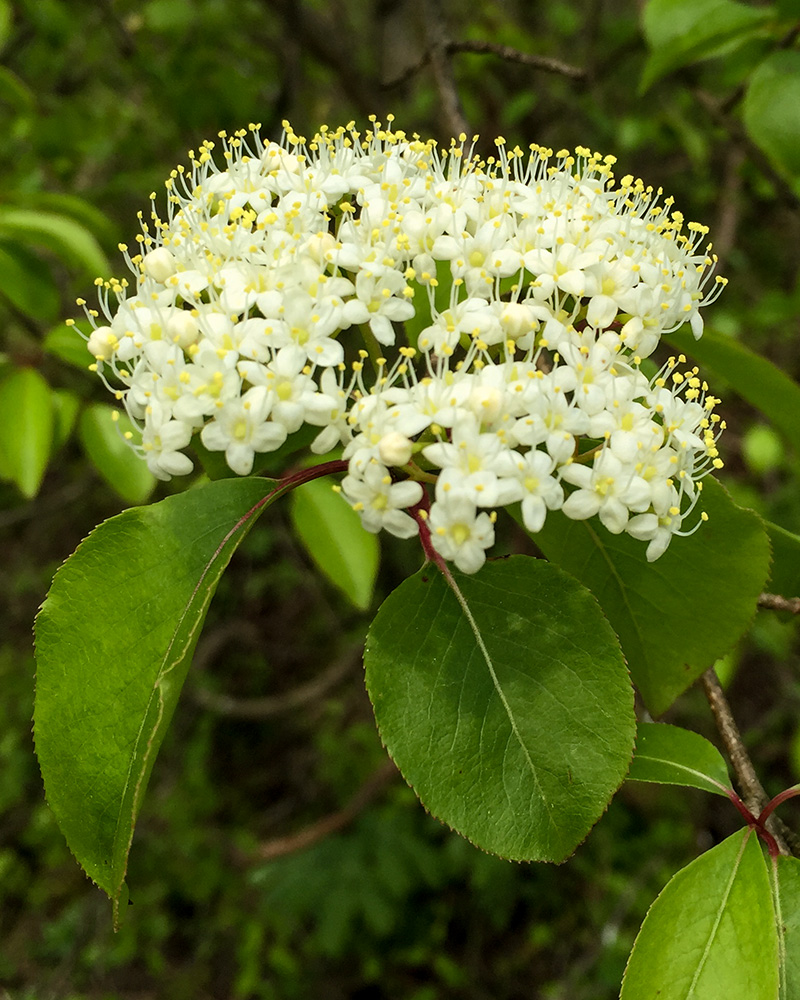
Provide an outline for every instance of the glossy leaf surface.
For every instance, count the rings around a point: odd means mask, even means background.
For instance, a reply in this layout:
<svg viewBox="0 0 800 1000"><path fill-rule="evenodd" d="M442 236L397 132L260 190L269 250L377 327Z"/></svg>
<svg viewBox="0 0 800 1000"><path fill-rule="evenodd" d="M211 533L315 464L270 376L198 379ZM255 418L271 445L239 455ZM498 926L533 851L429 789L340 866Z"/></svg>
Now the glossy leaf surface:
<svg viewBox="0 0 800 1000"><path fill-rule="evenodd" d="M710 518L691 537L675 538L666 553L653 563L646 562L645 545L626 535L612 535L595 519L574 522L558 512L549 512L545 527L533 538L547 557L575 576L594 593L618 636L635 682L652 714L659 715L706 669L727 652L749 626L769 570L769 544L761 521L754 512L737 507L717 481L707 476L701 503Z"/></svg>
<svg viewBox="0 0 800 1000"><path fill-rule="evenodd" d="M800 1000L800 862L797 858L781 856L777 860L776 867L773 873L773 898L779 937L780 977L780 1000Z"/></svg>
<svg viewBox="0 0 800 1000"><path fill-rule="evenodd" d="M731 786L725 762L719 751L701 735L679 727L660 723L639 723L635 752L628 775L628 779L648 782L671 784L696 788L725 796L724 788Z"/></svg>
<svg viewBox="0 0 800 1000"><path fill-rule="evenodd" d="M429 811L482 848L512 859L564 860L585 837L626 774L634 737L632 690L616 638L593 597L565 573L544 561L519 556L486 564L476 576L454 575L461 601L438 570L429 566L402 584L383 604L369 632L365 653L366 679L381 736L391 756Z"/></svg>
<svg viewBox="0 0 800 1000"><path fill-rule="evenodd" d="M261 510L273 484L269 481L252 478L208 483L144 508L132 508L98 526L59 570L36 621L37 674L35 716L35 741L48 801L71 848L89 876L117 902L121 894L133 829L153 763L175 707L205 615L223 569Z"/></svg>
<svg viewBox="0 0 800 1000"><path fill-rule="evenodd" d="M774 923L767 867L756 836L743 829L706 853L676 874L652 905L634 945L624 979L620 1000L774 1000L778 992L778 938Z"/></svg>
<svg viewBox="0 0 800 1000"><path fill-rule="evenodd" d="M310 482L293 491L291 499L291 514L293 526L309 555L326 577L348 597L355 607L364 610L370 605L379 561L379 545L377 536L365 531L357 514L333 489L329 479L322 478Z"/></svg>

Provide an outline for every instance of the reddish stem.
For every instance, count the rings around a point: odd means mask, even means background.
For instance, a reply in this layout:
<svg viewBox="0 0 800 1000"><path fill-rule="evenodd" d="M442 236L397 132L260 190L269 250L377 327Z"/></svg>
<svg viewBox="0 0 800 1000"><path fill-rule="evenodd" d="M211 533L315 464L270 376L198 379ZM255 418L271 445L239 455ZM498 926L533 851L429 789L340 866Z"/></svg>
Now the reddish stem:
<svg viewBox="0 0 800 1000"><path fill-rule="evenodd" d="M758 824L764 824L768 818L777 806L783 802L793 797L800 795L800 786L795 786L785 790L774 797L763 809L758 818Z"/></svg>
<svg viewBox="0 0 800 1000"><path fill-rule="evenodd" d="M800 789L791 789L774 798L757 818L752 813L732 788L725 788L725 793L746 822L748 827L756 832L765 842L771 858L776 858L782 853L775 838L767 829L765 823L770 811L784 799L800 793Z"/></svg>

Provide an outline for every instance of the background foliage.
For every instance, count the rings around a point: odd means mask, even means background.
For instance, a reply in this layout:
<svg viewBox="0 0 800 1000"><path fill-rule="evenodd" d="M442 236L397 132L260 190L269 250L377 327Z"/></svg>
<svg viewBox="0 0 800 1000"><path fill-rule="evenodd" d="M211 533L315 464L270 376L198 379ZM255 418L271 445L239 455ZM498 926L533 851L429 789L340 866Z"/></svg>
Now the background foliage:
<svg viewBox="0 0 800 1000"><path fill-rule="evenodd" d="M300 132L394 111L400 128L447 138L461 115L491 150L491 139L595 148L619 156L619 166L672 193L686 216L708 224L730 285L708 319L722 351L755 350L797 379L800 372L797 122L791 118L798 70L793 6L651 0L643 10L630 2L390 2L259 0L23 0L0 3L0 120L4 182L0 205L0 608L0 987L15 998L292 998L610 998L617 995L627 953L648 905L676 869L739 827L737 816L721 797L627 784L587 843L561 868L513 865L482 854L428 818L385 761L364 689L358 656L366 625L383 597L420 564L413 546L384 544L375 588L338 587L313 564L290 526L303 517L302 504L276 504L243 543L222 581L140 819L128 882L137 888L122 931L112 935L107 902L74 865L45 804L29 735L33 693L30 624L56 567L97 522L130 505L166 495L118 443L102 386L84 373L84 349L61 323L98 274L117 269L116 244L135 233L135 215L191 145L254 120L273 138L286 116ZM718 666L769 793L800 780L797 620L760 611L748 638ZM796 412L774 413L745 359L731 389L712 381L724 400L726 483L736 499L800 534ZM703 695L691 690L667 718L714 738ZM503 46L543 58L537 66L501 57ZM97 594L85 614L100 618L115 595Z"/></svg>

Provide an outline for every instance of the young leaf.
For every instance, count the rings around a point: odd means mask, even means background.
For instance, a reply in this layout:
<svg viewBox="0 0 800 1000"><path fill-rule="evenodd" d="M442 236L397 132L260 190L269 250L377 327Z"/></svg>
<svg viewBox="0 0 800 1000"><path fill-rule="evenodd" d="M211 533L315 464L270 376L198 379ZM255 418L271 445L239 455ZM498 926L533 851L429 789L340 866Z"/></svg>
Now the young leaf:
<svg viewBox="0 0 800 1000"><path fill-rule="evenodd" d="M124 433L133 429L126 415L113 406L98 403L88 406L81 415L79 426L79 438L88 456L100 474L119 495L130 504L140 504L146 501L154 489L156 481L144 462L122 437Z"/></svg>
<svg viewBox="0 0 800 1000"><path fill-rule="evenodd" d="M701 503L710 518L693 535L674 539L667 552L654 563L647 563L644 545L625 534L613 535L595 521L572 521L558 512L549 512L544 528L533 538L547 557L571 573L594 593L618 635L635 683L653 715L660 715L706 669L727 652L750 625L769 567L769 543L760 518L752 512L736 506L716 479L706 477Z"/></svg>
<svg viewBox="0 0 800 1000"><path fill-rule="evenodd" d="M779 856L773 869L773 898L779 942L780 978L780 1000L798 1000L800 996L800 860L792 857Z"/></svg>
<svg viewBox="0 0 800 1000"><path fill-rule="evenodd" d="M742 829L677 873L651 906L634 945L625 974L620 1000L744 1000L775 1000L778 992L778 937L774 923L767 868L756 835Z"/></svg>
<svg viewBox="0 0 800 1000"><path fill-rule="evenodd" d="M800 176L800 52L793 50L773 52L763 61L752 75L745 96L743 107L744 123L751 138L782 171L795 176Z"/></svg>
<svg viewBox="0 0 800 1000"><path fill-rule="evenodd" d="M670 784L696 788L725 796L725 790L730 784L727 767L719 751L701 735L675 726L658 723L641 723L638 728L635 752L628 775L628 780Z"/></svg>
<svg viewBox="0 0 800 1000"><path fill-rule="evenodd" d="M48 801L72 851L90 877L119 904L134 827L153 763L173 713L210 600L225 566L271 495L271 481L249 478L208 483L145 508L132 508L96 527L58 572L36 621L37 672L34 729L36 746Z"/></svg>
<svg viewBox="0 0 800 1000"><path fill-rule="evenodd" d="M365 610L370 606L379 559L378 537L365 531L356 512L332 490L330 480L317 478L293 491L291 499L291 517L294 528L310 556L327 578L348 597L356 608Z"/></svg>
<svg viewBox="0 0 800 1000"><path fill-rule="evenodd" d="M49 385L35 368L19 368L6 377L0 384L0 464L4 475L15 483L23 495L29 499L35 496L39 489L51 452L54 428L54 409Z"/></svg>
<svg viewBox="0 0 800 1000"><path fill-rule="evenodd" d="M510 859L562 861L582 841L623 779L630 759L634 734L632 691L616 638L592 596L568 575L542 560L519 556L487 564L476 576L454 574L461 600L438 570L429 565L394 591L381 607L369 631L365 652L366 681L381 736L392 757L429 812L481 847Z"/></svg>
<svg viewBox="0 0 800 1000"><path fill-rule="evenodd" d="M669 335L668 342L672 348L685 352L705 368L723 377L740 396L763 413L793 448L797 444L797 416L800 411L800 386L767 358L755 353L739 342L708 329L700 340L695 340L690 333L680 332Z"/></svg>
<svg viewBox="0 0 800 1000"><path fill-rule="evenodd" d="M639 92L644 93L654 82L676 69L735 49L760 30L771 14L769 8L758 9L730 0L649 0L643 15L643 32L652 51L643 71Z"/></svg>

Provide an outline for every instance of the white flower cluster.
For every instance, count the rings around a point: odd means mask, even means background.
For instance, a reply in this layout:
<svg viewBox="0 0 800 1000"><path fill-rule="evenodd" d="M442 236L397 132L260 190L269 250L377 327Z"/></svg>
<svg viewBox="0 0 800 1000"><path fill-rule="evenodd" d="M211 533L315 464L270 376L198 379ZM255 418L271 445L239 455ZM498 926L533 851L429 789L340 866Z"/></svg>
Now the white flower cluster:
<svg viewBox="0 0 800 1000"><path fill-rule="evenodd" d="M97 370L124 404L140 435L133 443L162 480L192 471L185 451L195 434L239 475L251 473L256 454L275 450L306 424L319 428L311 448L320 455L341 447L349 468L340 488L368 529L408 537L421 529L438 554L468 573L479 569L494 538L495 508L518 502L528 531L540 530L550 509L580 520L597 514L608 530L648 541L647 558L659 557L695 506L706 470L720 464L715 442L723 425L696 370L685 372L674 358L651 380L639 368L664 334L688 322L697 337L703 332L700 310L725 284L720 277L707 289L714 260L701 245L706 228L685 221L668 200L631 177L612 178L613 159L579 148L574 156L533 146L526 152L497 140L497 155L483 161L471 155L463 137L448 150L375 124L363 137L350 126L303 140L286 124L282 143L262 143L255 125L222 140L222 163L215 162L210 141L167 181L168 217L143 220L137 254L124 253L136 282L98 280L101 310L88 310L94 329L87 343Z"/></svg>

